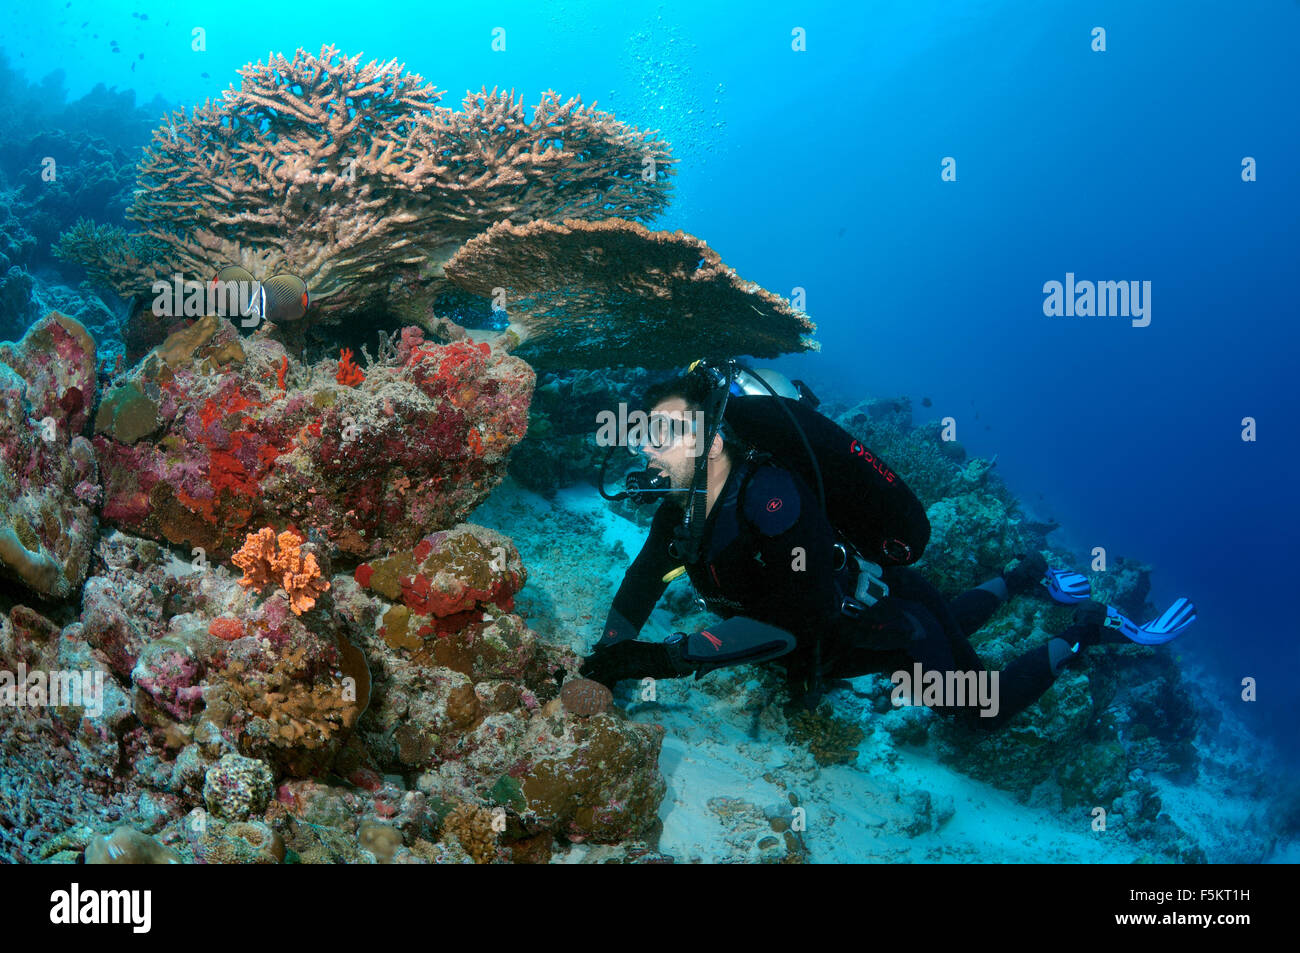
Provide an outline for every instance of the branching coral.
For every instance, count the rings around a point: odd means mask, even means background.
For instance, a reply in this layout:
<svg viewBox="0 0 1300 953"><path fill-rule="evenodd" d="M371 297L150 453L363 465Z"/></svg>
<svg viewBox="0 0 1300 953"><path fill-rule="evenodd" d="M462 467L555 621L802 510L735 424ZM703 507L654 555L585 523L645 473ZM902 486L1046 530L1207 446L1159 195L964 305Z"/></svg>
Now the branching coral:
<svg viewBox="0 0 1300 953"><path fill-rule="evenodd" d="M864 732L856 726L836 718L828 710L820 709L816 712L800 711L790 721L789 741L806 746L819 765L827 765L853 762L857 755L857 746L864 738Z"/></svg>
<svg viewBox="0 0 1300 953"><path fill-rule="evenodd" d="M486 864L495 859L497 850L497 835L492 825L493 817L491 810L466 803L460 805L446 817L443 823L444 835L454 835L464 849L473 859L476 864Z"/></svg>
<svg viewBox="0 0 1300 953"><path fill-rule="evenodd" d="M233 661L214 675L206 697L209 714L235 728L245 753L257 757L272 749L316 749L325 746L336 733L352 726L361 711L358 702L348 699L335 680L323 679L310 684L303 680L303 652L296 649L277 661L270 671L250 670L243 662Z"/></svg>
<svg viewBox="0 0 1300 953"><path fill-rule="evenodd" d="M289 597L292 611L299 615L313 607L318 597L331 587L323 578L314 553L302 554L303 538L292 531L281 532L277 538L273 528L267 527L249 535L241 549L232 556L232 562L245 573L239 581L242 586L250 587L259 592L268 584L279 584Z"/></svg>
<svg viewBox="0 0 1300 953"><path fill-rule="evenodd" d="M336 382L345 386L355 386L364 382L366 376L355 362L353 352L347 348L342 348L340 354L336 376Z"/></svg>
<svg viewBox="0 0 1300 953"><path fill-rule="evenodd" d="M717 356L746 354L764 358L817 347L809 336L815 327L808 317L780 297L738 277L704 241L681 232L653 232L634 222L608 218L603 221L532 222L518 226L504 221L466 243L445 265L445 275L463 290L487 297L504 288L511 331L521 340L514 352L537 367L678 366L704 353Z"/></svg>
<svg viewBox="0 0 1300 953"><path fill-rule="evenodd" d="M463 241L502 219L623 216L650 219L666 205L672 163L667 144L583 103L547 92L528 119L515 95L485 91L465 97L462 112L438 106L443 94L395 61L365 64L326 45L317 56L299 49L291 61L280 54L239 70L241 81L217 102L174 114L157 129L140 165L135 199L128 214L158 247L162 270L205 280L225 264L238 264L260 279L285 271L301 276L311 288L313 319L358 310L377 299L399 307L438 279L441 264ZM124 268L120 237L83 230L66 241L65 253L104 275L122 294L141 294L141 272Z"/></svg>
<svg viewBox="0 0 1300 953"><path fill-rule="evenodd" d="M129 288L142 294L162 272L154 267L160 249L154 241L146 236L131 234L118 226L100 225L84 218L78 220L72 228L60 235L52 250L55 257L82 265L92 277L118 290Z"/></svg>

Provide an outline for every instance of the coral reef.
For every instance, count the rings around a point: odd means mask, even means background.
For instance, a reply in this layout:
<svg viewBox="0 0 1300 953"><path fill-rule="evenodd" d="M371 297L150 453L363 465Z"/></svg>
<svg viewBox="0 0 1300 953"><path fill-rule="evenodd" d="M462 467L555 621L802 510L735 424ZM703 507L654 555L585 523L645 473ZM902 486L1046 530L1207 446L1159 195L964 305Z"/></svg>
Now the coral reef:
<svg viewBox="0 0 1300 953"><path fill-rule="evenodd" d="M245 339L224 319L209 316L172 335L104 397L95 420L95 443L105 480L104 519L130 532L202 549L212 558L237 550L253 527L291 525L303 538L323 546L317 557L339 552L362 558L410 547L430 531L454 524L501 480L508 451L523 434L534 375L523 362L483 346L426 344L417 329L408 329L392 362L371 365L362 384L338 385L333 360L308 367L298 363L261 331Z"/></svg>
<svg viewBox="0 0 1300 953"><path fill-rule="evenodd" d="M434 533L420 540L413 548L358 567L354 575L359 584L396 604L384 614L380 633L394 648L419 649L428 634L461 632L467 622L480 621L488 605L508 612L513 609L513 596L528 578L518 553L509 539L494 531L471 524L459 524L449 530Z"/></svg>
<svg viewBox="0 0 1300 953"><path fill-rule="evenodd" d="M96 387L96 354L94 341L77 321L54 312L31 327L20 343L0 343L0 570L42 596L63 598L73 593L85 577L98 524L95 513L101 490L93 449L84 435Z"/></svg>
<svg viewBox="0 0 1300 953"><path fill-rule="evenodd" d="M178 864L182 862L178 854L159 843L153 838L128 826L121 826L111 833L92 838L85 847L85 863L93 865L110 864Z"/></svg>
<svg viewBox="0 0 1300 953"><path fill-rule="evenodd" d="M539 369L612 366L677 367L706 353L718 357L743 354L765 357L817 348L810 336L816 325L784 299L738 277L704 241L681 232L652 232L636 222L611 218L593 222L569 219L562 222L536 221L518 225L503 221L467 242L444 266L445 275L464 290L489 298L504 290L515 352Z"/></svg>
<svg viewBox="0 0 1300 953"><path fill-rule="evenodd" d="M497 854L497 839L493 824L493 813L488 809L468 804L461 804L443 820L443 837L454 837L459 844L478 865L493 862Z"/></svg>
<svg viewBox="0 0 1300 953"><path fill-rule="evenodd" d="M264 762L234 754L227 754L207 770L202 792L204 801L211 814L220 819L238 821L247 820L251 814L259 814L264 811L273 792L273 775Z"/></svg>

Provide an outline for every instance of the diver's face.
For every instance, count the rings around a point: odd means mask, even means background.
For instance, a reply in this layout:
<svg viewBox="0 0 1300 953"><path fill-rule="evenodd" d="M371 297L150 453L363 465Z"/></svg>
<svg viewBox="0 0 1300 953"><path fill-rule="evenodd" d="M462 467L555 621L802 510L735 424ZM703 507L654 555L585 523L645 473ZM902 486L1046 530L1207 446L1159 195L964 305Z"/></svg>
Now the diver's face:
<svg viewBox="0 0 1300 953"><path fill-rule="evenodd" d="M674 397L657 404L649 414L653 425L657 418L669 418L671 437L667 441L659 440L659 446L645 445L641 450L648 466L660 470L669 476L672 487L679 490L689 490L693 478L697 455L695 449L701 436L696 434L692 428L694 417L683 398Z"/></svg>

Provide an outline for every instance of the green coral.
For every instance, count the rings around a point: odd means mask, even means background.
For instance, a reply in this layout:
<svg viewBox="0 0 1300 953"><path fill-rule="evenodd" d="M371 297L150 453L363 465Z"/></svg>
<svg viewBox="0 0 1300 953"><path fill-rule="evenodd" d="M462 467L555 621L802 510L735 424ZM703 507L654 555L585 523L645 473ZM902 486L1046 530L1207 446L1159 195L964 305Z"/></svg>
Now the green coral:
<svg viewBox="0 0 1300 953"><path fill-rule="evenodd" d="M149 264L160 259L161 246L157 241L145 235L129 233L117 226L97 225L92 221L84 218L78 220L72 228L62 234L52 249L55 257L83 266L92 277L105 283L127 298L142 293L153 283Z"/></svg>

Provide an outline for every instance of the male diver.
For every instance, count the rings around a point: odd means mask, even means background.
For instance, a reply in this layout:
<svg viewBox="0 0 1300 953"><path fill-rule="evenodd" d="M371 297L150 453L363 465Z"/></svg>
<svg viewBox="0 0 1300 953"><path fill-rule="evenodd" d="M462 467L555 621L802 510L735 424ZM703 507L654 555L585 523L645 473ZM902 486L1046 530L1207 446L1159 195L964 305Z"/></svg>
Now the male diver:
<svg viewBox="0 0 1300 953"><path fill-rule="evenodd" d="M646 456L646 470L629 476L627 494L606 496L644 502L661 499L646 542L619 587L599 640L580 674L610 686L624 679L684 677L731 665L781 660L795 702L815 708L825 680L901 671L984 673L985 668L968 639L1010 596L1042 586L1056 602L1080 605L1073 626L1017 658L998 674L996 714L969 704L943 707L979 728L996 729L1038 699L1083 649L1106 643L1162 644L1178 636L1195 618L1194 606L1182 599L1156 621L1138 627L1113 608L1089 601L1087 578L1065 570L1050 570L1039 553L1020 558L997 577L949 601L907 564L919 558L930 535L922 504L884 462L814 410L816 398L772 371L756 373L730 363L721 369L697 362L687 374L649 389L650 427L634 451ZM727 620L692 634L677 633L662 643L636 638L671 580L685 571L706 607ZM755 446L757 395L764 395L763 412L787 434L786 467ZM840 462L830 454L846 454L859 466L850 489L823 486L819 460L831 469ZM857 520L856 547L828 517L827 499L835 500L841 520Z"/></svg>

